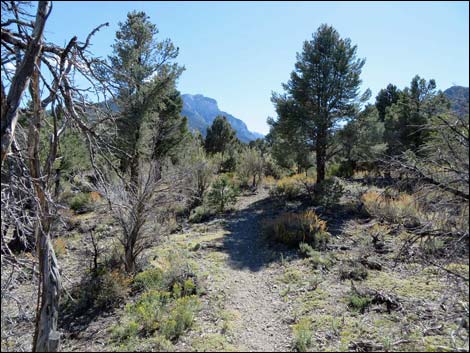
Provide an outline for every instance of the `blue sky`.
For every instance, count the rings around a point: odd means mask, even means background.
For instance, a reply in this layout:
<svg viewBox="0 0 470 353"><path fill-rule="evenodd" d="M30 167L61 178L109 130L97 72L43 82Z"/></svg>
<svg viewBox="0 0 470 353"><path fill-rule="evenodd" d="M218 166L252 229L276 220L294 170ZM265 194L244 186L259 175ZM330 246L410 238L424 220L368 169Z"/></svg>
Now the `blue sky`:
<svg viewBox="0 0 470 353"><path fill-rule="evenodd" d="M252 131L267 133L266 117L276 115L270 99L272 91L282 92L281 83L287 81L294 66L296 53L301 51L303 41L308 40L323 22L334 26L342 37L349 37L358 47L358 56L367 58L362 75L363 89L370 88L373 96L390 82L401 88L408 85L415 73L427 79L435 78L439 89L445 89L455 84L469 86L469 2L259 2L142 2L138 1L80 2L56 2L46 27L46 36L48 40L63 44L75 34L84 41L89 31L99 24L109 22L110 26L101 30L92 40L94 54L104 57L109 55L119 21L125 21L126 13L135 9L145 11L160 30L160 38L169 38L181 49L177 62L186 68L177 85L182 93L201 94L217 99L220 108L243 120Z"/></svg>

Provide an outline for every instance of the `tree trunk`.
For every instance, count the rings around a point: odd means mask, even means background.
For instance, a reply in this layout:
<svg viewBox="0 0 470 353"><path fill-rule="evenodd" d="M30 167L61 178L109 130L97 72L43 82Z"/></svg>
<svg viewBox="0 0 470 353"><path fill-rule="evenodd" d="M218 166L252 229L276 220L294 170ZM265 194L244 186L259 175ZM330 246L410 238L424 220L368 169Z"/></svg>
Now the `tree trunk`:
<svg viewBox="0 0 470 353"><path fill-rule="evenodd" d="M51 6L50 1L40 1L38 5L34 29L32 34L32 38L28 45L23 58L16 71L15 75L12 80L7 98L3 97L1 117L1 164L2 166L13 140L18 119L18 109L24 92L28 86L35 67L35 64L41 52L43 31Z"/></svg>
<svg viewBox="0 0 470 353"><path fill-rule="evenodd" d="M133 247L127 247L125 250L125 266L126 272L130 274L135 272L135 261L133 253Z"/></svg>
<svg viewBox="0 0 470 353"><path fill-rule="evenodd" d="M33 113L31 119L28 136L28 146L29 168L38 204L38 218L35 229L40 278L38 286L38 306L36 314L36 323L33 341L33 352L54 352L58 350L60 338L57 327L60 293L60 276L58 264L50 240L51 211L47 193L48 185L43 175L51 173L50 167L42 174L40 162L39 149L41 122L43 115L40 98L39 81L40 62L38 57L36 63L37 68L32 75L30 85L30 91L33 104Z"/></svg>
<svg viewBox="0 0 470 353"><path fill-rule="evenodd" d="M322 128L319 128L319 131L317 136L316 149L317 174L317 181L318 183L322 182L325 178L326 151L326 129Z"/></svg>
<svg viewBox="0 0 470 353"><path fill-rule="evenodd" d="M58 351L60 340L60 335L57 329L59 306L60 292L61 286L59 269L56 257L53 249L51 245L49 234L40 229L42 227L38 224L36 228L36 232L38 237L38 252L40 279L38 294L39 298L39 309L37 313L36 327L33 345L33 352L54 352Z"/></svg>
<svg viewBox="0 0 470 353"><path fill-rule="evenodd" d="M56 169L55 179L54 198L56 199L59 197L60 189L61 170L62 169Z"/></svg>
<svg viewBox="0 0 470 353"><path fill-rule="evenodd" d="M139 176L139 158L138 153L136 150L130 162L130 184L133 188L137 188Z"/></svg>
<svg viewBox="0 0 470 353"><path fill-rule="evenodd" d="M135 252L136 246L140 236L138 228L138 224L141 220L142 213L138 211L134 225L134 228L128 236L126 240L125 252L124 257L125 255L125 269L127 273L131 274L135 272L136 266L136 256Z"/></svg>

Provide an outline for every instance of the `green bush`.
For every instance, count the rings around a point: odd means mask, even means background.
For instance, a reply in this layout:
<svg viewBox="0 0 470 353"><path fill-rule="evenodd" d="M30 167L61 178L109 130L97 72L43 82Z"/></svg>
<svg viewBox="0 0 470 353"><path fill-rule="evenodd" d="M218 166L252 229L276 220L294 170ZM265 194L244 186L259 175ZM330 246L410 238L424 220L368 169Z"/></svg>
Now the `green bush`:
<svg viewBox="0 0 470 353"><path fill-rule="evenodd" d="M61 194L60 192L59 201L69 205L70 207L71 201L76 195L75 193L70 190L70 187L68 187L66 191L65 189Z"/></svg>
<svg viewBox="0 0 470 353"><path fill-rule="evenodd" d="M323 269L325 270L330 268L333 264L333 260L329 255L324 255L320 252L315 250L309 245L305 243L299 243L299 251L304 257L308 258L314 269Z"/></svg>
<svg viewBox="0 0 470 353"><path fill-rule="evenodd" d="M132 320L129 321L124 323L122 323L119 325L113 326L111 330L111 335L113 339L119 342L123 342L127 340L135 337L138 335L140 326L136 321Z"/></svg>
<svg viewBox="0 0 470 353"><path fill-rule="evenodd" d="M334 177L334 176L338 177L347 178L352 177L354 173L353 162L351 161L342 161L342 162L329 165L326 172L327 177Z"/></svg>
<svg viewBox="0 0 470 353"><path fill-rule="evenodd" d="M90 309L101 311L104 310L109 310L115 307L121 303L127 298L129 291L130 280L127 276L116 270L111 272L101 267L97 273L90 274L82 279L80 285L73 290L71 294L75 300L66 299L63 303L62 311L67 315L75 316L79 316Z"/></svg>
<svg viewBox="0 0 470 353"><path fill-rule="evenodd" d="M305 257L310 257L311 255L314 251L314 249L309 245L307 243L301 242L299 245L299 252Z"/></svg>
<svg viewBox="0 0 470 353"><path fill-rule="evenodd" d="M266 159L265 164L265 176L270 176L277 179L281 178L284 174L282 168L277 164L273 158L269 155Z"/></svg>
<svg viewBox="0 0 470 353"><path fill-rule="evenodd" d="M340 173L341 163L329 163L327 167L325 173L327 178L329 178L335 176L341 176L339 175Z"/></svg>
<svg viewBox="0 0 470 353"><path fill-rule="evenodd" d="M112 328L113 338L119 341L124 341L139 335L149 336L158 331L161 334L167 339L176 339L187 329L192 325L195 313L199 308L199 302L195 295L181 297L174 300L170 292L154 290L148 290L133 304L126 305L126 318L119 324Z"/></svg>
<svg viewBox="0 0 470 353"><path fill-rule="evenodd" d="M231 205L235 203L238 195L238 191L236 187L230 181L228 177L223 175L215 180L208 194L208 198L209 204L215 208L219 212L224 212L227 206Z"/></svg>
<svg viewBox="0 0 470 353"><path fill-rule="evenodd" d="M306 352L312 343L312 321L308 318L302 318L298 323L294 325L293 329L294 341L294 346L297 351L302 352Z"/></svg>
<svg viewBox="0 0 470 353"><path fill-rule="evenodd" d="M150 334L157 330L159 327L165 311L165 306L171 301L171 296L169 292L154 290L146 291L135 304L126 306L126 311L130 316L135 318L135 321L140 323L142 331L146 334Z"/></svg>
<svg viewBox="0 0 470 353"><path fill-rule="evenodd" d="M329 209L338 204L342 195L343 195L344 189L342 185L337 181L333 179L327 179L315 185L314 201L319 205L323 206L324 208Z"/></svg>
<svg viewBox="0 0 470 353"><path fill-rule="evenodd" d="M69 199L69 205L71 209L78 213L88 212L89 211L93 209L93 207L91 199L88 193L79 193Z"/></svg>
<svg viewBox="0 0 470 353"><path fill-rule="evenodd" d="M352 293L348 298L348 306L351 310L361 312L359 313L364 313L365 311L369 306L372 302L372 298L368 296L361 296L356 293Z"/></svg>
<svg viewBox="0 0 470 353"><path fill-rule="evenodd" d="M192 325L194 317L195 312L199 306L199 302L195 296L187 296L178 299L175 301L174 306L169 313L169 314L163 321L161 327L161 331L164 336L168 339L175 339L179 337L182 333Z"/></svg>
<svg viewBox="0 0 470 353"><path fill-rule="evenodd" d="M158 290L170 292L177 298L194 294L198 292L198 279L195 272L195 264L186 258L185 254L178 251L172 251L161 259L164 264L163 269L159 268L151 268L139 273L134 277L133 286L137 290Z"/></svg>
<svg viewBox="0 0 470 353"><path fill-rule="evenodd" d="M180 251L171 251L161 260L165 262L163 273L163 277L162 281L164 290L173 291L175 285L177 283L183 295L192 294L196 293L200 288L198 287L199 283L196 273L196 264L187 258L188 254Z"/></svg>
<svg viewBox="0 0 470 353"><path fill-rule="evenodd" d="M174 283L172 290L173 296L176 299L181 297L182 295L182 286L178 283Z"/></svg>
<svg viewBox="0 0 470 353"><path fill-rule="evenodd" d="M207 207L203 205L195 208L191 211L189 218L189 222L194 223L198 223L206 221L207 219L213 215L213 212Z"/></svg>
<svg viewBox="0 0 470 353"><path fill-rule="evenodd" d="M340 274L340 279L343 280L349 279L359 281L365 280L368 276L368 274L367 270L364 265L363 265L357 261L349 260L344 262L340 268L339 272Z"/></svg>
<svg viewBox="0 0 470 353"><path fill-rule="evenodd" d="M197 290L196 284L194 283L193 279L189 278L190 279L185 280L183 284L183 294L184 296L188 296L194 294L196 294Z"/></svg>
<svg viewBox="0 0 470 353"><path fill-rule="evenodd" d="M156 268L152 268L142 272L136 275L134 279L134 287L139 290L163 289L163 273L160 269Z"/></svg>
<svg viewBox="0 0 470 353"><path fill-rule="evenodd" d="M126 305L125 315L117 325L112 330L114 340L120 343L120 347L130 349L138 347L141 351L142 345L147 342L150 336L160 337L158 347L173 348L169 340L175 340L192 325L195 313L199 308L199 302L196 296L199 291L197 278L194 269L194 264L189 260L184 252L171 250L162 254L159 258L159 267L148 269L136 275L133 284L134 289L143 291L134 303ZM146 337L143 342L139 337ZM137 329L135 323L139 323ZM156 347L150 347L152 351Z"/></svg>

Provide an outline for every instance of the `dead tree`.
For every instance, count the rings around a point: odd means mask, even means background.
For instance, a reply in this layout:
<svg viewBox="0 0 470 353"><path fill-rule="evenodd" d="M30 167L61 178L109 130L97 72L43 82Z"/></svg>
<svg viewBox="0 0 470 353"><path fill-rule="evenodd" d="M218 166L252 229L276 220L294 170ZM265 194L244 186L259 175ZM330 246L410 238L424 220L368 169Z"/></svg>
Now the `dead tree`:
<svg viewBox="0 0 470 353"><path fill-rule="evenodd" d="M445 250L438 260L432 256L426 256L425 251L421 254L426 262L444 268L438 262L454 261L456 256L468 256L469 230L469 139L469 116L457 116L449 112L444 114L435 114L430 124L422 127L431 131L431 139L422 146L418 155L409 151L388 161L390 168L397 171L405 177L397 184L405 183L411 186L421 210L427 215L433 215L420 221L419 225L409 230L414 234L403 246L396 259L408 252L414 244L418 243L431 247L435 239L439 239L445 244ZM468 278L460 278L468 281Z"/></svg>
<svg viewBox="0 0 470 353"><path fill-rule="evenodd" d="M59 267L51 243L52 225L57 216L57 206L52 193L55 180L53 173L53 165L56 160L61 136L67 128L74 127L82 131L90 143L97 145L103 140L90 125L86 118L89 114L90 106L84 96L84 91L74 85L72 75L77 74L87 78L94 89L104 92L100 81L93 71L102 63L90 57L87 51L91 36L105 24L92 31L84 43L73 37L64 48L45 41L43 34L46 22L52 8L51 1L39 1L35 18L32 22L32 17L23 6L23 2L2 1L1 47L2 63L1 98L1 112L2 224L2 252L11 255L6 242L12 227L35 238L36 250L39 266L38 301L32 351L57 351L59 346L59 335L57 325L61 284ZM50 131L45 160L40 155L40 132L48 126ZM99 126L100 118L96 117L94 127ZM30 103L24 108L20 108L26 101ZM20 115L23 121L19 123Z"/></svg>
<svg viewBox="0 0 470 353"><path fill-rule="evenodd" d="M18 4L12 1L8 4L7 2L2 2L2 10L8 11L10 8L15 17L7 19L4 23L2 15L1 31L2 43L2 65L4 65L4 49L14 53L17 59L19 56L16 48L23 47L24 53L21 60L17 60L16 65L16 71L10 83L10 87L7 96L5 93L5 86L2 79L1 92L1 142L1 164L3 165L7 152L9 151L13 140L18 119L18 111L24 93L28 86L42 49L44 28L51 9L51 1L40 1L38 5L36 17L34 24L20 20L20 13ZM29 40L24 40L24 36L27 32L27 28L32 28L32 33ZM14 33L7 28L15 23L18 27L18 31Z"/></svg>
<svg viewBox="0 0 470 353"><path fill-rule="evenodd" d="M168 161L152 161L141 161L139 165L139 174L137 179L123 174L118 177L109 174L99 181L100 191L109 202L113 216L119 224L122 231L118 238L124 250L123 260L126 272L131 273L136 272L137 258L151 243L159 240L164 232L163 228L164 220L164 211L170 204L174 203L177 197L184 188L183 184L187 177L185 178L187 172L175 167ZM160 230L155 229L154 225L160 225ZM106 175L102 172L101 177Z"/></svg>

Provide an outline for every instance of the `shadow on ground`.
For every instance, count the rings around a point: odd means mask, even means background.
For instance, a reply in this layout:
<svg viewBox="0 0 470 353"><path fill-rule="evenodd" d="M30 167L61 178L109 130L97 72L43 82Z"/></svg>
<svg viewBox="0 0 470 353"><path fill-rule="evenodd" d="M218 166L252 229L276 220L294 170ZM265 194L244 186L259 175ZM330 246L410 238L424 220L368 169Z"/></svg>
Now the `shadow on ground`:
<svg viewBox="0 0 470 353"><path fill-rule="evenodd" d="M229 265L235 269L245 269L256 272L274 262L296 258L299 256L297 249L287 247L282 244L271 243L264 238L262 229L264 221L272 219L279 214L287 211L296 212L301 212L311 206L307 200L298 200L298 202L290 203L280 202L270 198L265 198L252 204L248 207L237 212L228 218L224 228L231 233L225 236L223 246L225 250L229 255ZM321 218L327 220L329 230L334 238L340 235L343 227L349 220L358 218L358 213L350 210L342 205L337 205L334 209L328 212L321 212L321 208L317 212Z"/></svg>
<svg viewBox="0 0 470 353"><path fill-rule="evenodd" d="M229 233L224 238L224 246L225 250L229 255L229 265L235 269L247 269L253 272L256 272L273 262L279 261L282 254L288 256L289 250L282 246L268 244L264 238L262 232L262 221L271 219L282 210L276 205L270 197L259 201L255 202L245 209L235 212L232 216L228 218L224 227Z"/></svg>

